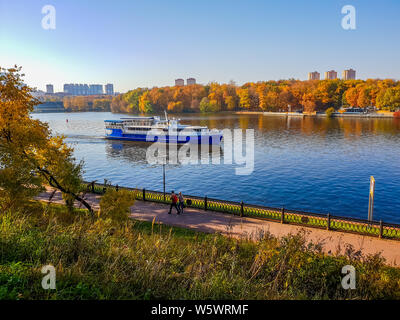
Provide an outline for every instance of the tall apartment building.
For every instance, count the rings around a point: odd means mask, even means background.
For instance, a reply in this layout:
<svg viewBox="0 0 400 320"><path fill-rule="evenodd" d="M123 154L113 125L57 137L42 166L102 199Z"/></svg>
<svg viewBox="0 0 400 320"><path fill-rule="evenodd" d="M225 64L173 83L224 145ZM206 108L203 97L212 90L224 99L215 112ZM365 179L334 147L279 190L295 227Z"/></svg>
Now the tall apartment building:
<svg viewBox="0 0 400 320"><path fill-rule="evenodd" d="M194 78L188 78L187 81L187 85L195 85L196 83L196 79Z"/></svg>
<svg viewBox="0 0 400 320"><path fill-rule="evenodd" d="M337 79L337 72L333 70L325 72L325 80L333 80Z"/></svg>
<svg viewBox="0 0 400 320"><path fill-rule="evenodd" d="M49 94L54 94L54 88L52 84L47 84L46 87L46 93Z"/></svg>
<svg viewBox="0 0 400 320"><path fill-rule="evenodd" d="M103 86L98 84L94 84L90 85L86 84L64 84L64 93L71 95L81 96L92 95L99 95L103 94Z"/></svg>
<svg viewBox="0 0 400 320"><path fill-rule="evenodd" d="M352 69L347 69L349 70L344 70L342 76L343 80L355 80L356 78L356 71Z"/></svg>
<svg viewBox="0 0 400 320"><path fill-rule="evenodd" d="M89 85L89 95L99 95L103 94L103 85L97 84L91 84L93 85Z"/></svg>
<svg viewBox="0 0 400 320"><path fill-rule="evenodd" d="M113 95L114 93L114 91L113 84L107 84L103 87L105 87L105 94L108 95Z"/></svg>
<svg viewBox="0 0 400 320"><path fill-rule="evenodd" d="M183 79L176 79L175 82L175 86L184 86L185 84Z"/></svg>
<svg viewBox="0 0 400 320"><path fill-rule="evenodd" d="M316 71L314 72L310 72L308 75L308 80L320 80L320 73Z"/></svg>
<svg viewBox="0 0 400 320"><path fill-rule="evenodd" d="M89 93L89 86L86 84L64 84L64 93L71 95L75 95L79 96L80 95L88 95Z"/></svg>

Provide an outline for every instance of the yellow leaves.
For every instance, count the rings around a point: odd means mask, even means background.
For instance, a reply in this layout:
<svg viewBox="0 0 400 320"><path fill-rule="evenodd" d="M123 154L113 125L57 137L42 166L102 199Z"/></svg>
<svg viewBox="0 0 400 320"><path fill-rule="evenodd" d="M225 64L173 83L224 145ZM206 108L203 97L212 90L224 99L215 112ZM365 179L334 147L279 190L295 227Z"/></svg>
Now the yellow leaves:
<svg viewBox="0 0 400 320"><path fill-rule="evenodd" d="M249 90L245 88L241 89L239 89L238 88L237 93L240 99L240 106L245 109L250 109L251 106L250 101Z"/></svg>
<svg viewBox="0 0 400 320"><path fill-rule="evenodd" d="M179 102L169 102L168 107L168 111L173 112L179 113L183 111L183 105L181 101L177 101Z"/></svg>

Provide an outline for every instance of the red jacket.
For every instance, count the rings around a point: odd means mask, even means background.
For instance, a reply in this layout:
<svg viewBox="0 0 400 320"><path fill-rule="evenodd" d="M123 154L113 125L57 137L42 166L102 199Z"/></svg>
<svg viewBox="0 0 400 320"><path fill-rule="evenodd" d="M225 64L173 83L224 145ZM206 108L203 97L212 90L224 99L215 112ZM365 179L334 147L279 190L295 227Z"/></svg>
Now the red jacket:
<svg viewBox="0 0 400 320"><path fill-rule="evenodd" d="M171 196L172 203L175 203L176 204L178 200L177 196L175 194Z"/></svg>

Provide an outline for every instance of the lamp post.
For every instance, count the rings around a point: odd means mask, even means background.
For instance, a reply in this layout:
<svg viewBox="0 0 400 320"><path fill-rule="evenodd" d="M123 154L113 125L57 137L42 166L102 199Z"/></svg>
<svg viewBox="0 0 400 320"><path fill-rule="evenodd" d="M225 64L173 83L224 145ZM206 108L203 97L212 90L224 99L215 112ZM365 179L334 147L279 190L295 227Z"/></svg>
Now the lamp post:
<svg viewBox="0 0 400 320"><path fill-rule="evenodd" d="M163 191L164 203L166 199L165 188L165 162L163 165Z"/></svg>

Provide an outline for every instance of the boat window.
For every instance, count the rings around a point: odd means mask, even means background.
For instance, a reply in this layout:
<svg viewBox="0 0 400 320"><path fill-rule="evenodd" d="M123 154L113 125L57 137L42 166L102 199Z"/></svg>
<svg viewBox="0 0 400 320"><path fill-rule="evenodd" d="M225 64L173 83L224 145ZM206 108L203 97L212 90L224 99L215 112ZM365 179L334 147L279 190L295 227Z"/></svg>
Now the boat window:
<svg viewBox="0 0 400 320"><path fill-rule="evenodd" d="M152 129L150 128L141 128L131 127L126 128L131 131L149 131Z"/></svg>

